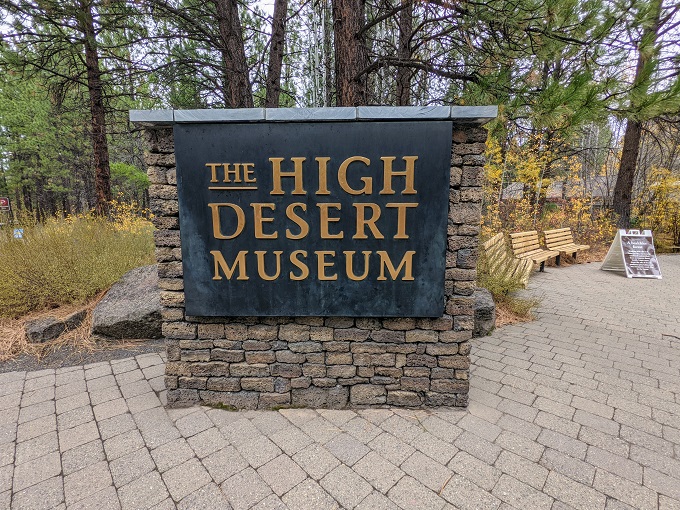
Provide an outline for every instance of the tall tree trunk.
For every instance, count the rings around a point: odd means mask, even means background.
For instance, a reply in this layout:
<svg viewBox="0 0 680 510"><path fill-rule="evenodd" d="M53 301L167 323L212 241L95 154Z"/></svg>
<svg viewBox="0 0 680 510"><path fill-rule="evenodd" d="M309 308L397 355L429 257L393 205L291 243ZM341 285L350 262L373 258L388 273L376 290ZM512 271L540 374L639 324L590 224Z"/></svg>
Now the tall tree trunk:
<svg viewBox="0 0 680 510"><path fill-rule="evenodd" d="M640 146L642 128L642 124L639 120L628 119L623 142L623 147L618 174L614 190L613 203L614 210L618 215L617 228L629 228L631 215L632 193Z"/></svg>
<svg viewBox="0 0 680 510"><path fill-rule="evenodd" d="M637 45L638 55L635 78L633 84L633 94L630 106L632 115L628 117L624 138L621 159L613 197L613 208L618 215L617 228L630 228L631 211L633 188L641 140L642 122L637 113L636 97L644 97L649 87L649 80L655 65L655 60L658 55L657 41L662 5L662 0L652 0L650 7L650 17L643 30L641 38Z"/></svg>
<svg viewBox="0 0 680 510"><path fill-rule="evenodd" d="M279 107L281 87L280 88L284 48L285 25L286 21L288 0L275 0L272 25L272 32L270 44L270 49L269 62L266 81L266 92L265 107L274 108Z"/></svg>
<svg viewBox="0 0 680 510"><path fill-rule="evenodd" d="M80 4L81 10L81 30L84 36L84 44L87 76L88 90L90 102L92 139L95 174L96 208L97 214L104 215L108 214L109 208L109 203L112 199L110 184L110 175L109 156L107 140L105 112L103 96L103 86L101 78L101 74L92 9L92 4L86 0L81 0Z"/></svg>
<svg viewBox="0 0 680 510"><path fill-rule="evenodd" d="M216 8L218 27L222 45L220 49L222 57L223 71L223 93L226 108L253 108L252 92L248 74L248 69L240 20L237 0L213 0Z"/></svg>
<svg viewBox="0 0 680 510"><path fill-rule="evenodd" d="M398 22L399 28L399 45L397 51L397 59L405 61L411 58L411 39L413 32L413 9L412 0L402 0L402 5L408 5L399 12ZM412 70L404 66L397 67L396 84L396 101L398 106L406 106L410 104L411 100L411 82Z"/></svg>
<svg viewBox="0 0 680 510"><path fill-rule="evenodd" d="M367 68L369 60L368 51L361 31L365 23L365 0L333 0L332 4L334 28L335 50L336 100L338 106L362 106L368 104L368 95L367 76L363 71Z"/></svg>

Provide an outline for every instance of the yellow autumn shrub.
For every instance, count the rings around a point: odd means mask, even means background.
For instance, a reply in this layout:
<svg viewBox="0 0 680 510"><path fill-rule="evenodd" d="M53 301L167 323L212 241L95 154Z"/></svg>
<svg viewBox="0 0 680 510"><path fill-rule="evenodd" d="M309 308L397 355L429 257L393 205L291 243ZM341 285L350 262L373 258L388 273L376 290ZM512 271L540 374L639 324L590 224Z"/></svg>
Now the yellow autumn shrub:
<svg viewBox="0 0 680 510"><path fill-rule="evenodd" d="M130 269L154 262L153 226L134 205L113 203L110 218L101 218L89 213L59 218L51 218L43 223L37 223L29 217L24 217L15 222L0 229L0 317L17 317L29 312L72 303L83 303L111 285ZM23 238L15 239L13 233L16 228L23 228Z"/></svg>

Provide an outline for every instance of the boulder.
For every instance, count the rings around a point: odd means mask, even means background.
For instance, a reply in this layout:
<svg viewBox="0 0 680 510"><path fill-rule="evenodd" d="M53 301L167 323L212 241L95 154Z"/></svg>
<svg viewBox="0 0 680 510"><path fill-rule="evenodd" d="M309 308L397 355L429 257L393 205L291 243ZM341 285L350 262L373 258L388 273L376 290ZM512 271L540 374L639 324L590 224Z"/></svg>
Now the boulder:
<svg viewBox="0 0 680 510"><path fill-rule="evenodd" d="M56 317L50 316L33 320L27 321L25 328L26 335L30 343L41 343L58 338L65 331L74 329L82 323L86 316L86 310L81 310L61 319Z"/></svg>
<svg viewBox="0 0 680 510"><path fill-rule="evenodd" d="M496 312L496 307L491 292L484 288L477 288L473 294L474 302L473 306L474 312L474 324L473 337L482 337L491 333L495 326Z"/></svg>
<svg viewBox="0 0 680 510"><path fill-rule="evenodd" d="M92 324L92 334L119 339L145 339L158 338L162 337L161 328L162 324L160 298L156 265L151 265L134 269L125 274L119 281L115 283L93 311Z"/></svg>

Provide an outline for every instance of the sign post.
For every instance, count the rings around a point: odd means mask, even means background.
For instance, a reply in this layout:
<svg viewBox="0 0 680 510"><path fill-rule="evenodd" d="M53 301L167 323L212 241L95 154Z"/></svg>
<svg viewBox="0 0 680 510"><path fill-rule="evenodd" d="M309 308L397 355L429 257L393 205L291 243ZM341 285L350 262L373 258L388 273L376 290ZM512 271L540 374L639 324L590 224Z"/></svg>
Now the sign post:
<svg viewBox="0 0 680 510"><path fill-rule="evenodd" d="M625 272L628 278L652 278L661 279L662 277L658 260L656 256L652 234L650 230L641 231L620 229L617 233L613 242L601 266L602 270Z"/></svg>

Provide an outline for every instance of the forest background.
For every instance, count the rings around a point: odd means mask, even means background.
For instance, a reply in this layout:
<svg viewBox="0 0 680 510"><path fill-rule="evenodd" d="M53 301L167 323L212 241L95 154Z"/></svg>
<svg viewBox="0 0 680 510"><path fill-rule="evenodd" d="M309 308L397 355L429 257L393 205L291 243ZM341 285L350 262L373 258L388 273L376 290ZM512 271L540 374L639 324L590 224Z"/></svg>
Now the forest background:
<svg viewBox="0 0 680 510"><path fill-rule="evenodd" d="M14 212L38 220L92 210L108 215L111 199L147 206L148 196L140 135L128 122L129 109L192 108L305 107L374 105L499 105L499 118L488 126L484 233L572 226L582 242L610 240L614 226L653 228L662 245L680 245L680 4L665 0L273 0L273 5L251 0L0 0L0 196L10 196Z"/></svg>

